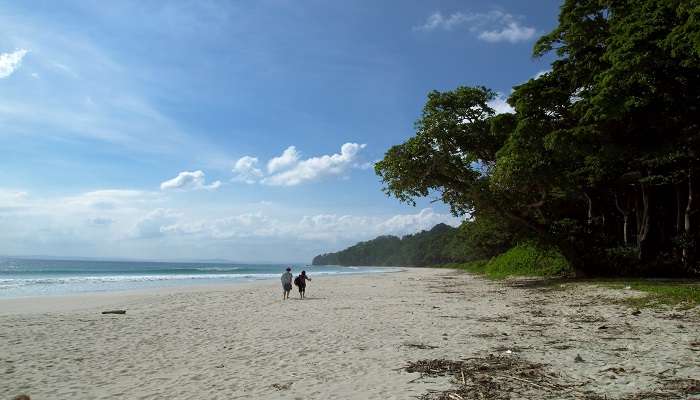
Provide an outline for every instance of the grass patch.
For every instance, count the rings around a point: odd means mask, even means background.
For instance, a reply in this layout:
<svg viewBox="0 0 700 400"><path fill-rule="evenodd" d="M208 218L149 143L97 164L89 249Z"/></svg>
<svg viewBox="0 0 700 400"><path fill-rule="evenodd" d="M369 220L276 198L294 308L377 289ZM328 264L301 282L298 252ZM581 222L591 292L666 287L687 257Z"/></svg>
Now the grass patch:
<svg viewBox="0 0 700 400"><path fill-rule="evenodd" d="M689 309L700 305L700 282L694 281L677 281L655 280L639 280L627 281L602 282L602 285L617 289L622 289L626 287L647 293L644 297L626 299L622 301L629 306L635 308L646 308L655 307L663 305Z"/></svg>
<svg viewBox="0 0 700 400"><path fill-rule="evenodd" d="M441 265L441 267L463 270L471 273L482 274L491 279L503 279L510 276L528 276L551 277L563 275L569 270L568 264L562 255L554 250L541 250L530 244L522 244L514 247L504 253L489 260L479 260L466 263Z"/></svg>
<svg viewBox="0 0 700 400"><path fill-rule="evenodd" d="M461 263L453 263L441 265L438 267L445 268L463 270L471 273L480 274L485 274L485 267L489 260L476 260L471 262Z"/></svg>

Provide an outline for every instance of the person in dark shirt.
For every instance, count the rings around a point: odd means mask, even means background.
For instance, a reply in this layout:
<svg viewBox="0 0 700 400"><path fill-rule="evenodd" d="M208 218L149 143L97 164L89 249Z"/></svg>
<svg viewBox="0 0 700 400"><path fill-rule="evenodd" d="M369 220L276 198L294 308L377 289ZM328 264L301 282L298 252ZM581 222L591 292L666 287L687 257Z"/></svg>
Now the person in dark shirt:
<svg viewBox="0 0 700 400"><path fill-rule="evenodd" d="M294 281L295 285L297 285L301 299L305 299L305 295L306 281L312 281L310 280L312 279L307 276L305 271L302 271L301 274L296 277Z"/></svg>

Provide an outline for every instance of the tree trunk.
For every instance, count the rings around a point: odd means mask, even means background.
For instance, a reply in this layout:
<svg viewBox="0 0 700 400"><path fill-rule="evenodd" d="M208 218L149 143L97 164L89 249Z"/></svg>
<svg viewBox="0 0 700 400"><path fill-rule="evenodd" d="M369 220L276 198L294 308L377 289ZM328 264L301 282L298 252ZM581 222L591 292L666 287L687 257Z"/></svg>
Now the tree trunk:
<svg viewBox="0 0 700 400"><path fill-rule="evenodd" d="M680 182L675 184L676 204L676 209L677 213L676 218L676 235L680 235L682 231L683 221L683 209L681 196L682 196L681 190L681 186Z"/></svg>
<svg viewBox="0 0 700 400"><path fill-rule="evenodd" d="M592 225L593 216L592 215L592 200L589 195L585 192L583 193L587 201L588 206L587 209L587 222L586 222L589 227Z"/></svg>
<svg viewBox="0 0 700 400"><path fill-rule="evenodd" d="M615 205L618 211L622 214L623 218L623 242L625 247L628 246L628 242L629 218L630 211L624 209L620 206L618 198L617 193L614 193Z"/></svg>
<svg viewBox="0 0 700 400"><path fill-rule="evenodd" d="M641 192L642 208L641 213L638 213L638 230L637 237L638 257L641 261L647 258L647 240L651 225L650 220L650 214L649 210L650 206L650 198L648 186L643 182L641 185Z"/></svg>
<svg viewBox="0 0 700 400"><path fill-rule="evenodd" d="M688 173L688 195L687 202L684 215L684 232L686 237L682 252L682 258L684 266L688 267L690 260L688 252L688 245L687 241L690 240L691 234L691 219L693 195L692 184L692 168L689 168Z"/></svg>

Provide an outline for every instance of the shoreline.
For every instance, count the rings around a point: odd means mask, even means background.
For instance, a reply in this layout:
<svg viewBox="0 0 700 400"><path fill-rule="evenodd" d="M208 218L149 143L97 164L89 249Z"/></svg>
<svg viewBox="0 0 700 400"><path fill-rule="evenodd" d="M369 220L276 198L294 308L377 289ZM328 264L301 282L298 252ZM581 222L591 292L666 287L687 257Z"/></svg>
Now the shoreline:
<svg viewBox="0 0 700 400"><path fill-rule="evenodd" d="M219 283L201 283L176 285L152 288L140 288L105 291L82 292L72 293L0 298L0 316L55 312L71 312L82 311L100 307L106 307L111 305L126 304L154 297L180 293L200 293L214 291L230 291L238 289L260 289L267 286L274 286L269 289L281 291L279 283L279 277L246 281ZM320 281L378 274L385 274L400 273L411 267L371 267L375 268L390 268L394 270L381 272L355 273L328 275L321 275L312 279ZM295 293L295 287L291 293Z"/></svg>
<svg viewBox="0 0 700 400"><path fill-rule="evenodd" d="M99 304L108 305L110 301L120 301L124 299L137 299L154 295L182 292L217 290L225 290L240 286L266 284L279 281L279 275L261 278L246 278L238 280L233 279L221 282L211 281L204 283L194 280L190 283L185 282L151 287L121 288L104 290L82 291L54 294L38 294L4 297L0 296L0 315L15 314L20 314L24 312L37 312L65 310L74 307L78 309L86 309L82 304L86 302L91 303L95 301ZM410 267L385 267L363 266L359 268L390 269L386 271L328 273L321 271L316 279L333 279L364 275L396 273ZM54 302L61 303L54 306Z"/></svg>
<svg viewBox="0 0 700 400"><path fill-rule="evenodd" d="M402 272L313 279L307 290L307 299L300 301L294 291L290 300L283 301L278 283L273 281L151 294L119 299L108 306L129 309L126 315L100 315L103 305L91 302L82 308L63 307L51 312L0 315L0 373L4 372L0 398L10 398L23 392L35 398L131 398L294 399L298 398L355 400L420 397L429 391L451 389L449 377L429 377L404 371L408 362L439 359L456 360L493 356L512 357L542 364L573 387L617 399L646 391L664 390L666 383L700 376L700 314L695 310L643 310L639 315L612 300L636 294L601 288L568 287L549 290L506 282L495 282L449 269L406 269ZM551 399L532 386L518 398Z"/></svg>

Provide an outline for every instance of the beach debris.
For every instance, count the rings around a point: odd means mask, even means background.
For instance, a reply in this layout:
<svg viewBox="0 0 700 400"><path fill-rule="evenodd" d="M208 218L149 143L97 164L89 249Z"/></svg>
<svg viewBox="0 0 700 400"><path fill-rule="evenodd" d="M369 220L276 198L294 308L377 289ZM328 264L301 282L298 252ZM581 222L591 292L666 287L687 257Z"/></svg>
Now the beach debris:
<svg viewBox="0 0 700 400"><path fill-rule="evenodd" d="M102 311L102 314L126 314L126 310L108 310L106 311Z"/></svg>
<svg viewBox="0 0 700 400"><path fill-rule="evenodd" d="M641 314L641 310L638 309L634 311L630 314L636 316Z"/></svg>
<svg viewBox="0 0 700 400"><path fill-rule="evenodd" d="M556 375L546 372L544 364L532 363L521 359L514 355L506 356L489 355L485 357L476 357L455 361L442 359L422 360L408 363L404 370L413 373L417 372L424 376L434 377L441 376L451 376L457 387L449 390L437 392L432 391L422 396L422 400L453 400L492 399L496 400L516 398L529 398L522 395L540 389L561 394L569 389L555 381Z"/></svg>
<svg viewBox="0 0 700 400"><path fill-rule="evenodd" d="M587 400L610 400L614 398L583 389L585 382L577 382L566 376L548 369L546 364L532 363L515 355L501 356L491 354L485 357L474 357L455 361L443 359L421 360L408 363L404 368L408 373L421 373L420 377L410 381L413 382L424 377L451 377L453 387L444 391L432 390L420 397L421 400L478 400L535 399L560 399L567 398ZM700 393L700 380L687 378L663 380L657 388L616 398L620 400L652 400L685 399ZM609 378L616 379L615 374L625 374L633 372L634 368L626 370L621 367L611 367L600 372L611 372Z"/></svg>
<svg viewBox="0 0 700 400"><path fill-rule="evenodd" d="M276 383L271 385L271 387L279 391L285 390L289 390L293 384L293 382L288 382L286 383Z"/></svg>
<svg viewBox="0 0 700 400"><path fill-rule="evenodd" d="M434 349L439 347L440 346L435 346L422 343L412 343L408 342L410 343L405 343L401 346L412 348L423 349Z"/></svg>
<svg viewBox="0 0 700 400"><path fill-rule="evenodd" d="M581 354L577 354L575 358L574 359L575 362L584 362L584 359L579 355Z"/></svg>

